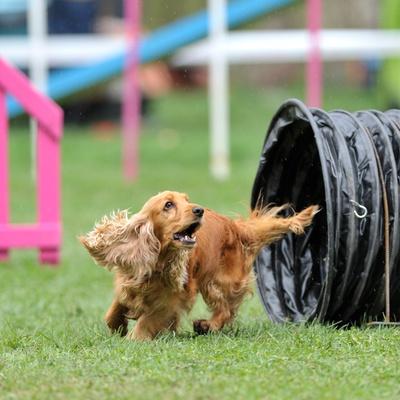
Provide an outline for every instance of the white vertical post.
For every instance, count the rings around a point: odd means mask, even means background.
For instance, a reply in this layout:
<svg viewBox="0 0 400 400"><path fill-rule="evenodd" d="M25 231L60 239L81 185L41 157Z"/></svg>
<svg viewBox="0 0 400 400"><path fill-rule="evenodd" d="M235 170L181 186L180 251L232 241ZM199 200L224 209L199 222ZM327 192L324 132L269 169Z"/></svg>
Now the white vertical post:
<svg viewBox="0 0 400 400"><path fill-rule="evenodd" d="M28 0L27 21L27 28L30 45L30 52L29 65L30 79L42 93L47 93L48 71L48 61L46 55L47 19L47 0ZM36 180L37 150L36 152L37 136L36 134L37 130L36 121L31 119L30 123L31 129L31 165L32 175Z"/></svg>
<svg viewBox="0 0 400 400"><path fill-rule="evenodd" d="M229 122L228 99L228 65L225 50L225 38L227 26L226 5L225 0L208 0L209 24L209 34L211 41L211 58L209 66L209 94L210 116L211 144L211 171L214 177L221 180L226 179L229 175L230 171L229 162Z"/></svg>
<svg viewBox="0 0 400 400"><path fill-rule="evenodd" d="M47 82L48 72L46 54L47 21L47 0L29 0L28 5L27 23L28 27L28 32L30 44L30 78L39 90L46 92L47 90Z"/></svg>

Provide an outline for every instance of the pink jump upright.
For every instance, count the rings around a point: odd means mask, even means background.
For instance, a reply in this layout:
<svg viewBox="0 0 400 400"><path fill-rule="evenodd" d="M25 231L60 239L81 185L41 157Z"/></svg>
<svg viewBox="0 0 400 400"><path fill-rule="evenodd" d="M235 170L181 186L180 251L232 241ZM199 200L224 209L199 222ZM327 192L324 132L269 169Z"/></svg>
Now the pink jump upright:
<svg viewBox="0 0 400 400"><path fill-rule="evenodd" d="M59 106L36 90L24 74L4 60L0 58L0 261L7 261L11 248L38 248L40 263L58 264L60 260L60 253L62 229L61 225L60 194L60 143L63 127L63 111ZM37 122L37 208L38 206L36 223L30 224L12 224L10 220L10 205L8 141L9 131L8 116L6 106L6 94L11 94L20 104L25 111Z"/></svg>
<svg viewBox="0 0 400 400"><path fill-rule="evenodd" d="M306 89L307 87L306 100L307 106L312 107L321 107L322 99L322 70L320 44L320 25L322 4L322 0L307 0L307 21L310 43L310 48L308 56L308 61L306 65Z"/></svg>
<svg viewBox="0 0 400 400"><path fill-rule="evenodd" d="M141 0L126 0L124 3L125 29L128 49L124 66L124 86L122 110L123 156L123 175L127 181L132 181L138 176L138 149L140 125L140 107L139 70L139 46L140 34L141 4Z"/></svg>

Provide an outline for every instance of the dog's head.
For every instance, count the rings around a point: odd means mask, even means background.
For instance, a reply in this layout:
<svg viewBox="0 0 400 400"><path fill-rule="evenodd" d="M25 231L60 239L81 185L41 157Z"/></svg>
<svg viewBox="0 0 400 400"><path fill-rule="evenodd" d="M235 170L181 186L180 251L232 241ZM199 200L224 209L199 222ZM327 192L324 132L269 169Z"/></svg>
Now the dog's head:
<svg viewBox="0 0 400 400"><path fill-rule="evenodd" d="M189 250L193 249L196 244L195 232L199 229L203 221L204 209L198 205L189 202L188 198L185 194L171 191L165 191L149 199L138 213L129 217L128 212L123 210L108 217L106 215L87 236L78 237L80 241L94 259L97 264L111 269L115 267L121 272L129 273L134 270L142 275L150 275L156 264L161 254L169 253L170 251Z"/></svg>
<svg viewBox="0 0 400 400"><path fill-rule="evenodd" d="M203 221L204 210L201 206L189 202L187 195L179 192L166 191L160 193L148 200L139 213L146 216L146 219L152 223L153 231L155 236L159 241L161 245L161 250L166 248L191 249L196 245L196 238L194 234L200 227Z"/></svg>

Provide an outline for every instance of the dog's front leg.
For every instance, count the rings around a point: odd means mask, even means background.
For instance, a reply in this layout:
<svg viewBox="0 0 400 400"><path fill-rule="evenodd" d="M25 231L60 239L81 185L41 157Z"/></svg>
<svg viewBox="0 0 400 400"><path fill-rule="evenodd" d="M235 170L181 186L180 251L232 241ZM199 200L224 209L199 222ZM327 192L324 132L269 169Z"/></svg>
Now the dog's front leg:
<svg viewBox="0 0 400 400"><path fill-rule="evenodd" d="M171 313L169 316L164 313L161 315L152 315L142 314L137 321L134 328L129 335L129 339L134 340L150 340L155 338L159 333L167 331L175 332L179 326L180 319L178 313Z"/></svg>
<svg viewBox="0 0 400 400"><path fill-rule="evenodd" d="M105 316L105 321L111 333L120 332L121 336L125 336L127 334L127 330L128 322L125 316L126 311L127 313L127 308L121 304L115 297L110 307Z"/></svg>
<svg viewBox="0 0 400 400"><path fill-rule="evenodd" d="M142 341L143 340L150 340L155 338L159 333L165 329L165 323L164 319L160 319L159 317L151 316L144 314L142 314L137 321L134 327L129 336L129 339L134 340Z"/></svg>

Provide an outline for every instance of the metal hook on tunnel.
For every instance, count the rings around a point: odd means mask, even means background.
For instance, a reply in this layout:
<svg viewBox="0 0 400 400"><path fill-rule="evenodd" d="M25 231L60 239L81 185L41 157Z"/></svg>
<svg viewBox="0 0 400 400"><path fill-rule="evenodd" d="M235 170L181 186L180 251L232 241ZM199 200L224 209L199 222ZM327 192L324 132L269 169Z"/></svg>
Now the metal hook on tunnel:
<svg viewBox="0 0 400 400"><path fill-rule="evenodd" d="M359 214L355 208L354 210L354 214L355 214L357 218L362 219L366 217L368 213L368 211L366 207L360 204L354 200L350 200L351 203L356 206L363 211L362 214Z"/></svg>

